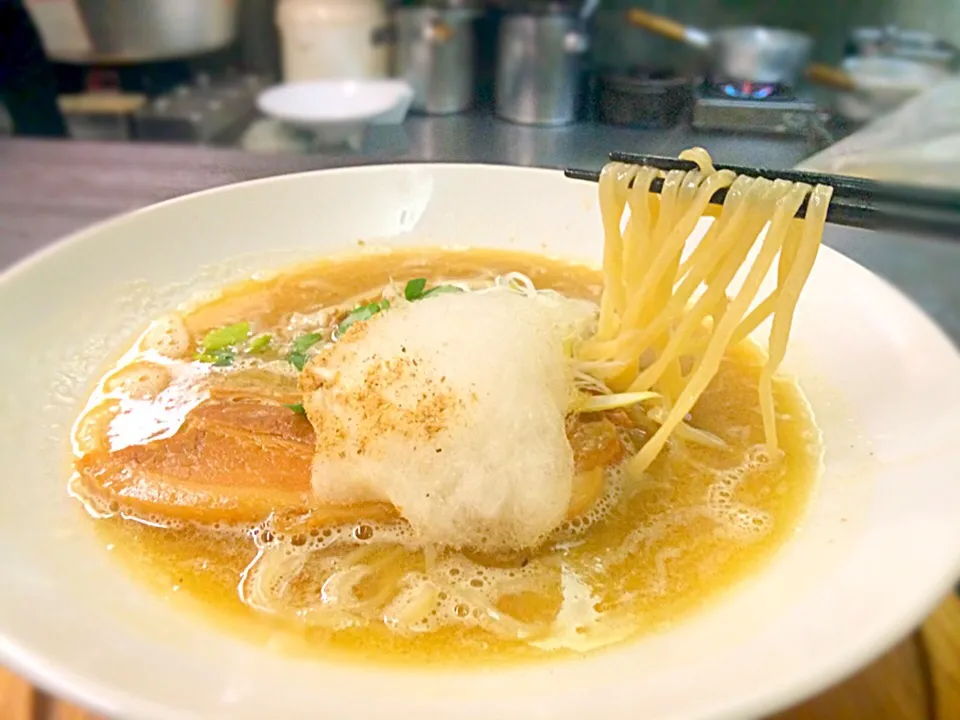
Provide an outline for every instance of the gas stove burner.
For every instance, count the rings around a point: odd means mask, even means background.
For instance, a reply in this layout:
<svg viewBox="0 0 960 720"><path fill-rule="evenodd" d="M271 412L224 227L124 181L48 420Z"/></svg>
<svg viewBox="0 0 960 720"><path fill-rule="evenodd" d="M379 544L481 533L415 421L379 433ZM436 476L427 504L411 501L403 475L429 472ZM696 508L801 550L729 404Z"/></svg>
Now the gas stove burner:
<svg viewBox="0 0 960 720"><path fill-rule="evenodd" d="M733 99L762 100L779 95L783 89L782 86L774 83L758 83L745 81L743 82L730 82L720 83L718 87L719 92L724 96Z"/></svg>
<svg viewBox="0 0 960 720"><path fill-rule="evenodd" d="M765 83L749 81L737 81L718 79L709 79L703 84L702 93L704 97L712 97L717 99L741 102L766 102L783 101L795 99L795 93L789 86L779 83Z"/></svg>
<svg viewBox="0 0 960 720"><path fill-rule="evenodd" d="M802 91L778 84L737 82L715 80L705 82L695 90L692 123L696 129L733 131L783 135L806 135L817 112L816 104Z"/></svg>

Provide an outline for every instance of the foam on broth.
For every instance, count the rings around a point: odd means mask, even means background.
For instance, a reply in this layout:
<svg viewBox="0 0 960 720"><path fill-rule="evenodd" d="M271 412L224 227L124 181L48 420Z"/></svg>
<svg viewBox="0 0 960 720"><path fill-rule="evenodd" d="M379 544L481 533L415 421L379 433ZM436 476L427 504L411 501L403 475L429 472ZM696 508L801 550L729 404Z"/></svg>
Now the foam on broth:
<svg viewBox="0 0 960 720"><path fill-rule="evenodd" d="M470 663L551 657L608 646L667 626L755 569L794 531L815 482L820 457L819 436L799 388L785 380L775 387L782 457L767 457L756 389L762 357L758 349L744 344L731 352L693 411L693 424L724 439L728 449L675 445L661 455L643 479L630 478L610 467L605 494L589 511L570 520L538 551L502 558L416 548L401 522L356 521L300 532L250 525L208 527L151 516L129 519L121 506L100 506L88 496L104 541L136 574L166 596L181 598L248 638L291 653L329 655L374 662ZM109 374L74 430L74 452L146 443L176 432L181 417L207 395L211 374L248 371L267 364L283 376L283 361L244 359L225 369L169 357L211 329L245 320L281 340L331 320L334 309L376 296L387 283L422 276L431 281L488 279L514 270L527 274L537 286L588 299L599 297L600 275L594 270L538 256L500 250L416 250L321 261L265 279L254 279L229 287L219 297L152 326L153 341L137 344ZM310 608L338 592L350 592L352 604L370 606L355 619L321 616ZM260 577L256 557L268 555L293 572L289 576ZM381 603L377 593L400 577L401 592ZM276 391L295 393L295 372L289 386ZM414 606L415 622L400 616Z"/></svg>

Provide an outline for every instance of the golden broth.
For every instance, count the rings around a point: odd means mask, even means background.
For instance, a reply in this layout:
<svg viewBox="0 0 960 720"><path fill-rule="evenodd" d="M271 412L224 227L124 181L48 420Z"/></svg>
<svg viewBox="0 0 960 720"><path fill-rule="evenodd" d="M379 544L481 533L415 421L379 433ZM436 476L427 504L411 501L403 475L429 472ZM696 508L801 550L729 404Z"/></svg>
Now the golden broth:
<svg viewBox="0 0 960 720"><path fill-rule="evenodd" d="M343 629L307 626L293 615L278 616L253 609L241 600L241 577L258 552L253 536L239 528L213 530L182 524L167 529L121 517L117 507L97 509L105 516L96 523L105 543L141 577L169 597L183 597L245 637L296 654L331 655L379 662L470 663L550 657L612 644L664 627L757 568L794 530L815 482L820 456L819 437L803 397L794 384L782 380L774 386L782 457L773 462L764 456L762 423L757 403L757 380L763 356L746 343L732 351L694 410L692 424L723 439L729 446L721 451L690 444L668 447L641 481L622 480L618 498L607 498L611 506L595 523L577 521L536 552L506 559L471 558L464 567L487 567L487 578L521 576L529 563L556 579L532 591L506 594L496 607L502 613L539 627L559 628L564 609L587 597L587 607L563 629L530 640L495 635L482 628L444 625L429 632L399 634L380 621ZM194 340L210 329L248 320L254 334L271 330L281 337L292 313L310 314L347 300L368 301L390 282L425 276L433 284L444 279L489 278L514 270L527 274L539 288L552 288L570 296L597 299L602 284L599 272L538 256L498 250L416 250L325 260L268 279L246 281L226 289L219 298L184 313L184 322ZM136 426L138 408L116 411L117 399L94 399L93 406L74 431L77 450L119 441L109 418L125 417L124 426ZM369 550L368 559L396 572L423 569L424 554L386 544ZM191 386L193 374L177 371L184 389ZM318 558L352 551L349 547L315 553ZM577 629L585 611L590 618L589 633ZM130 352L122 362L143 362ZM348 534L360 527L354 521L343 530ZM184 368L201 365L184 360Z"/></svg>

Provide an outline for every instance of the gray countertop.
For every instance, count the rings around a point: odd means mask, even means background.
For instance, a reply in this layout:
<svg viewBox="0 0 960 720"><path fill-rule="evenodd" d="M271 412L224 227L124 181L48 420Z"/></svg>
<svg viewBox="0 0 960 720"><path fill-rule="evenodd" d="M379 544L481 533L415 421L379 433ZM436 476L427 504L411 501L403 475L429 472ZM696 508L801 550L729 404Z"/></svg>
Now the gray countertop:
<svg viewBox="0 0 960 720"><path fill-rule="evenodd" d="M685 126L660 130L632 129L587 122L554 128L523 126L501 121L490 115L479 113L428 118L412 116L403 125L374 127L369 130L361 152L362 156L420 161L476 162L548 167L582 167L599 169L610 151L631 151L672 156L691 146L700 145L728 161L770 167L788 167L816 151L812 141L801 138L783 138L696 132Z"/></svg>
<svg viewBox="0 0 960 720"><path fill-rule="evenodd" d="M412 115L401 125L371 126L356 157L377 161L391 160L494 163L554 167L600 167L607 153L613 150L633 151L673 155L690 146L703 145L729 162L740 161L768 167L787 167L820 149L813 138L736 135L694 131L685 125L663 130L631 129L589 122L557 127L531 127L501 121L487 112L478 110L472 113L430 117ZM290 145L291 132L280 132L281 124L261 118L252 124L275 137L279 146ZM302 138L287 148L288 154L300 154L306 141ZM239 137L225 139L231 146L244 143Z"/></svg>
<svg viewBox="0 0 960 720"><path fill-rule="evenodd" d="M685 129L657 131L628 130L588 124L559 128L534 128L511 125L483 116L431 119L414 117L399 127L372 128L359 152L334 155L256 155L235 150L161 145L0 139L0 269L7 266L64 235L108 217L178 195L223 184L278 174L353 164L399 161L447 161L500 163L538 166L599 168L610 149L673 155L690 145L702 145L723 161L771 167L789 167L816 149L803 140L766 139L714 134L695 134ZM824 241L894 283L926 310L960 344L960 285L953 277L960 268L960 245L893 234L830 227Z"/></svg>

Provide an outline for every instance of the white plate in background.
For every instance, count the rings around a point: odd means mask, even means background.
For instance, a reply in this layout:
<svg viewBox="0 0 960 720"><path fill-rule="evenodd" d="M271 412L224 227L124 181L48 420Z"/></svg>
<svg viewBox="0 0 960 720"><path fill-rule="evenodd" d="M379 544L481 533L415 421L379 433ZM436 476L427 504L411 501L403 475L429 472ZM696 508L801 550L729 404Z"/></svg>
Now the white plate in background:
<svg viewBox="0 0 960 720"><path fill-rule="evenodd" d="M319 80L287 83L271 87L261 93L257 100L258 108L265 114L296 128L312 133L321 146L333 146L351 143L356 145L369 124L399 124L404 120L413 98L413 89L403 80L365 79L340 80Z"/></svg>

